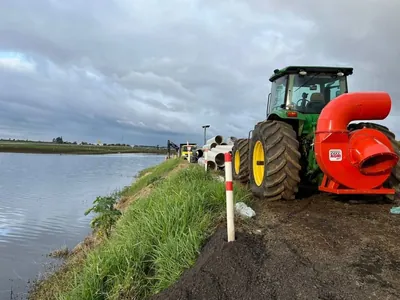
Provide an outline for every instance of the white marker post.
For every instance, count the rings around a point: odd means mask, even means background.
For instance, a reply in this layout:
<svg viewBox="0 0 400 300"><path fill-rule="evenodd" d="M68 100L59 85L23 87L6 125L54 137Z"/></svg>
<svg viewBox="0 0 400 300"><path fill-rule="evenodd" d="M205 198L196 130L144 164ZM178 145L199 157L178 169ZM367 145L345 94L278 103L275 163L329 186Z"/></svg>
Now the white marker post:
<svg viewBox="0 0 400 300"><path fill-rule="evenodd" d="M234 215L234 209L233 186L232 163L232 155L228 152L226 153L225 154L225 172L226 194L226 199L227 221L227 230L228 242L234 241L235 239Z"/></svg>
<svg viewBox="0 0 400 300"><path fill-rule="evenodd" d="M189 164L191 161L191 146L189 146L187 147L188 151L188 159L187 157Z"/></svg>

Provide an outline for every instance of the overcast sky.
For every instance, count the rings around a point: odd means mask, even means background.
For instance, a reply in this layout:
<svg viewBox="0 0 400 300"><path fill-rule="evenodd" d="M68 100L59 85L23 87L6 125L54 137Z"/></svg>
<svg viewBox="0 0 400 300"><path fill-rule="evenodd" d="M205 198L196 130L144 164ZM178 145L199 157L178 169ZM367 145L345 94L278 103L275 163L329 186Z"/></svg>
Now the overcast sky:
<svg viewBox="0 0 400 300"><path fill-rule="evenodd" d="M274 69L298 64L317 65L354 66L354 75L349 79L350 90L385 90L391 94L393 102L391 116L384 123L400 136L400 129L394 120L400 111L399 71L400 41L399 0L342 0L331 1L311 0L236 0L0 0L0 137L7 138L51 139L62 134L65 140L160 144L165 144L168 138L177 143L188 140L202 142L202 124L211 124L208 135L246 136L256 123L265 117L266 96L270 87L268 79Z"/></svg>

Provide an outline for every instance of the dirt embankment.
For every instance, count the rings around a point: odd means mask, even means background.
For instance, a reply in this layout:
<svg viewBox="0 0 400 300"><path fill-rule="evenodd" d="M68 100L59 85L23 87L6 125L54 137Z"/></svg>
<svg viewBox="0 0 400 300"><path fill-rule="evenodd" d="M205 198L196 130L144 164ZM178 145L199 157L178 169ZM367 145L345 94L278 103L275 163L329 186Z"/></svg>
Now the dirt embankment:
<svg viewBox="0 0 400 300"><path fill-rule="evenodd" d="M275 202L256 208L257 216L253 221L238 227L237 240L232 243L226 243L226 228L220 228L207 243L193 268L185 272L180 280L170 288L155 296L154 300L169 299L177 300L214 299L291 299L400 299L400 216L389 215L391 204L352 204L340 202L324 194L293 202Z"/></svg>

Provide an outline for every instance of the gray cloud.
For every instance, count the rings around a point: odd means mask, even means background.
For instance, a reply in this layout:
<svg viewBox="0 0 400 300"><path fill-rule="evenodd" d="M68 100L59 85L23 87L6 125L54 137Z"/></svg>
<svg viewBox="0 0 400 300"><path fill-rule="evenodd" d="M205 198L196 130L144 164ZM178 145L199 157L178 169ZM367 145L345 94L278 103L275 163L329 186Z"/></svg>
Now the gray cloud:
<svg viewBox="0 0 400 300"><path fill-rule="evenodd" d="M292 64L352 65L356 70L350 82L352 90L387 90L393 98L392 116L383 122L400 134L395 118L400 110L397 100L400 96L397 87L397 54L400 48L396 38L400 25L395 15L400 7L400 2L395 0L380 2L369 0L338 1L331 3L311 0L305 1L244 0L240 1L195 1L171 0L167 1L97 0L80 1L40 0L2 0L0 4L0 51L15 51L24 54L31 63L21 60L12 67L2 66L0 54L0 134L31 137L49 138L62 134L67 140L100 139L105 141L162 144L169 138L178 143L187 140L202 141L202 124L211 123L210 134L246 136L256 122L265 117L266 96L269 89L268 78L274 69Z"/></svg>

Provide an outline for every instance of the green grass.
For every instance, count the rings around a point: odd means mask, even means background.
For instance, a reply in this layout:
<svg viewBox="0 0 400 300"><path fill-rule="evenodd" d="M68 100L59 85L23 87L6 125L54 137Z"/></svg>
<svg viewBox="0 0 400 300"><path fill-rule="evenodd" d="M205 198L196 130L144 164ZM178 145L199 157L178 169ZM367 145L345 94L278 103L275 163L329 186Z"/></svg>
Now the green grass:
<svg viewBox="0 0 400 300"><path fill-rule="evenodd" d="M43 154L47 153L52 154L100 154L123 153L146 153L165 154L166 150L162 149L138 147L133 148L128 146L110 146L88 145L63 144L47 143L20 142L0 142L0 152L25 153L34 153Z"/></svg>
<svg viewBox="0 0 400 300"><path fill-rule="evenodd" d="M225 186L223 182L216 181L210 173L205 173L203 169L196 164L179 171L163 180L159 180L150 194L133 202L117 223L111 237L99 247L90 252L84 262L72 269L68 281L64 283L64 289L60 292L53 295L53 299L144 299L168 287L180 277L183 271L193 265L206 238L212 233L216 226L225 216ZM154 168L152 174L144 176L135 183L132 188L137 184L144 185L145 179L151 181L158 177L166 169L170 169L178 160L169 160ZM235 197L242 201L249 198L248 192L235 185Z"/></svg>
<svg viewBox="0 0 400 300"><path fill-rule="evenodd" d="M39 299L41 300L54 299L55 295L67 290L69 281L70 283L78 271L81 270L82 260L88 252L90 252L92 247L86 248L86 247L77 255L68 256L63 266L56 271L46 275L44 281L43 279L34 282L29 295L29 299ZM178 159L171 159L160 164L142 170L136 175L137 179L132 185L128 186L121 190L117 190L107 196L99 198L106 198L111 197L120 202L128 199L127 197L131 196L165 176L182 162L184 160ZM96 239L104 240L105 236L99 232L99 228L95 227L93 231L95 234ZM103 212L98 212L97 217L101 216ZM98 196L93 204L98 200Z"/></svg>
<svg viewBox="0 0 400 300"><path fill-rule="evenodd" d="M138 173L136 182L125 190L124 191L124 195L127 196L133 195L145 187L151 184L155 183L163 178L167 174L175 168L183 160L179 159L170 159L160 164L143 170Z"/></svg>

